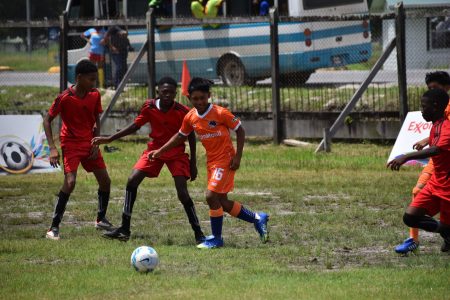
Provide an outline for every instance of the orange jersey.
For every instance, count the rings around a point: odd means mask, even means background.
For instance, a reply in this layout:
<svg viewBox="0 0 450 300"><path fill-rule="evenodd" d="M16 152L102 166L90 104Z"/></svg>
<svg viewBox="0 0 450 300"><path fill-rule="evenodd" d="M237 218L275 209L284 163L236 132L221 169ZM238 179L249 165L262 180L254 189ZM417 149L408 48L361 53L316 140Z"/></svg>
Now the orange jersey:
<svg viewBox="0 0 450 300"><path fill-rule="evenodd" d="M445 117L449 119L450 121L450 101L449 103L445 110Z"/></svg>
<svg viewBox="0 0 450 300"><path fill-rule="evenodd" d="M236 153L232 143L229 131L230 129L236 131L241 125L239 118L235 117L231 112L224 108L213 104L210 104L207 110L203 115L199 115L197 110L194 108L190 110L186 116L185 116L179 133L183 135L187 136L193 131L195 131L206 151L208 165L212 163L225 163L227 166Z"/></svg>

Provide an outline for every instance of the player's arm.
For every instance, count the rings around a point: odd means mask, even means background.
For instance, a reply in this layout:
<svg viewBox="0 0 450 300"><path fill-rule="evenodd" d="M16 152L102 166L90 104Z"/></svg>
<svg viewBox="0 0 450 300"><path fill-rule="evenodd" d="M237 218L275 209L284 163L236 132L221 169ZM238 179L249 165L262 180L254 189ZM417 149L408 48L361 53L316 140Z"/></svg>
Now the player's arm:
<svg viewBox="0 0 450 300"><path fill-rule="evenodd" d="M179 145L185 142L187 138L187 136L180 133L176 133L166 144L159 149L157 150L153 150L148 153L148 158L150 159L159 158L162 154Z"/></svg>
<svg viewBox="0 0 450 300"><path fill-rule="evenodd" d="M51 125L52 120L53 121L54 117L53 117L49 114L47 114L44 119L43 124L44 129L50 150L50 165L55 168L59 166L59 153L54 142L52 130Z"/></svg>
<svg viewBox="0 0 450 300"><path fill-rule="evenodd" d="M188 139L190 151L190 165L191 181L193 181L196 179L198 172L196 164L196 139L194 131L193 133L192 131L190 135L189 133Z"/></svg>
<svg viewBox="0 0 450 300"><path fill-rule="evenodd" d="M413 160L422 159L434 156L440 153L441 152L440 148L436 146L432 146L424 150L409 153L396 158L388 163L387 165L388 169L389 167L393 170L399 170L400 167L405 163L410 160Z"/></svg>
<svg viewBox="0 0 450 300"><path fill-rule="evenodd" d="M424 138L424 139L417 142L413 145L413 149L420 151L421 150L426 147L429 143L429 137L428 137Z"/></svg>
<svg viewBox="0 0 450 300"><path fill-rule="evenodd" d="M136 131L140 129L140 128L137 124L133 123L127 126L127 127L112 135L104 137L100 137L98 136L93 138L91 142L92 144L93 145L108 144L115 140L119 139L123 137L131 134L136 132Z"/></svg>
<svg viewBox="0 0 450 300"><path fill-rule="evenodd" d="M101 129L100 115L98 114L97 113L96 120L93 130L93 135L94 139L100 135ZM98 144L93 144L91 140L91 145L90 154L88 158L90 160L94 160L98 157L99 149Z"/></svg>
<svg viewBox="0 0 450 300"><path fill-rule="evenodd" d="M237 142L236 147L236 154L233 158L230 165L230 169L235 170L239 169L240 165L240 162L242 157L245 140L245 131L243 127L239 126L236 130L236 138Z"/></svg>

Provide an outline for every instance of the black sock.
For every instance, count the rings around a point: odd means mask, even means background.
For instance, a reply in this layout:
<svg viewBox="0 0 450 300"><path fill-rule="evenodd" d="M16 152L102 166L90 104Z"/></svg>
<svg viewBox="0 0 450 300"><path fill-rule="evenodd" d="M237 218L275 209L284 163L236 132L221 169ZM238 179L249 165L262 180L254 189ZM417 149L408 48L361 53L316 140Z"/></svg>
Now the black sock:
<svg viewBox="0 0 450 300"><path fill-rule="evenodd" d="M135 187L127 186L126 189L125 199L124 204L122 218L122 228L123 228L129 231L130 229L130 224L133 207L137 196L137 188Z"/></svg>
<svg viewBox="0 0 450 300"><path fill-rule="evenodd" d="M423 215L425 216L418 216L412 215L405 213L403 217L404 223L409 227L422 229L431 232L438 232L439 226L439 222L433 218L429 216Z"/></svg>
<svg viewBox="0 0 450 300"><path fill-rule="evenodd" d="M193 230L196 234L197 235L203 235L198 218L196 213L195 208L193 201L189 197L189 201L187 203L183 203L183 206L187 216L190 224Z"/></svg>
<svg viewBox="0 0 450 300"><path fill-rule="evenodd" d="M101 220L105 217L109 201L110 196L110 192L109 191L107 192L99 190L98 191L98 208L97 221Z"/></svg>
<svg viewBox="0 0 450 300"><path fill-rule="evenodd" d="M439 226L439 230L438 230L441 236L446 242L446 243L450 243L450 228L447 224L447 226L444 225L445 226L440 225L442 226Z"/></svg>
<svg viewBox="0 0 450 300"><path fill-rule="evenodd" d="M58 195L57 202L55 206L51 227L59 227L59 223L60 224L63 217L70 194L67 194L61 191L60 191Z"/></svg>

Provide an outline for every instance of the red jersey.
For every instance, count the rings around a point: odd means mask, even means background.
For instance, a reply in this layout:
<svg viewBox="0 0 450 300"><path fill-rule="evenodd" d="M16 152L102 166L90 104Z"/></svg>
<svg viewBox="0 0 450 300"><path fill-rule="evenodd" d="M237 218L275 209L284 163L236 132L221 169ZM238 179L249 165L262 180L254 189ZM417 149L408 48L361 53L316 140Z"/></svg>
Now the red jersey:
<svg viewBox="0 0 450 300"><path fill-rule="evenodd" d="M440 153L432 157L433 162L434 166L434 171L433 175L428 183L432 185L433 189L436 194L450 194L450 120L444 118L432 124L433 125L430 134L430 146L436 146L440 149Z"/></svg>
<svg viewBox="0 0 450 300"><path fill-rule="evenodd" d="M152 150L154 149L158 149L170 140L178 131L186 114L188 113L189 108L175 101L170 109L166 112L160 111L159 99L148 99L142 107L139 115L135 118L134 123L141 128L145 123L150 123L151 130L149 137L153 140L148 143L148 148ZM163 154L161 158L166 158L175 154L184 153L185 147L184 143Z"/></svg>
<svg viewBox="0 0 450 300"><path fill-rule="evenodd" d="M193 131L195 131L206 151L208 164L223 164L228 165L235 154L235 150L232 143L229 131L229 129L236 131L241 124L239 118L235 117L231 112L224 108L213 104L210 104L207 110L203 115L199 115L197 110L194 107L185 117L181 128L179 132L183 135L187 136Z"/></svg>
<svg viewBox="0 0 450 300"><path fill-rule="evenodd" d="M93 137L93 132L95 123L98 116L102 111L100 92L96 89L87 92L84 98L79 98L75 93L72 86L62 93L55 99L48 112L51 117L55 117L61 113L62 125L60 136L61 147L69 143L75 143L79 145L90 144Z"/></svg>

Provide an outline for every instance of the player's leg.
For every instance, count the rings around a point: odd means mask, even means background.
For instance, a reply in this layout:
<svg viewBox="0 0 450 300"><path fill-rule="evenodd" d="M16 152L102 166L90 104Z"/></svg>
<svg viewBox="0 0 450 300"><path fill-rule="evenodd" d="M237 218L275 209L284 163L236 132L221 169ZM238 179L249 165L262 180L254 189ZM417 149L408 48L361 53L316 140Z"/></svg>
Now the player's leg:
<svg viewBox="0 0 450 300"><path fill-rule="evenodd" d="M55 240L59 240L59 226L65 212L66 206L69 200L70 195L75 188L77 172L78 167L80 163L80 158L83 154L74 147L66 146L61 148L62 157L64 172L64 182L62 187L57 197L53 215L52 223L50 228L46 234L46 238Z"/></svg>
<svg viewBox="0 0 450 300"><path fill-rule="evenodd" d="M113 226L107 219L106 216L108 206L110 197L110 190L111 180L109 176L106 168L102 169L98 169L92 170L95 176L99 186L97 194L98 194L98 209L96 222L94 226L98 229L111 230Z"/></svg>
<svg viewBox="0 0 450 300"><path fill-rule="evenodd" d="M59 226L61 222L65 212L66 206L69 200L70 195L75 188L77 171L71 172L65 174L64 181L63 185L57 197L55 206L51 225L49 229L46 234L46 238L55 240L59 240L60 236L59 235Z"/></svg>
<svg viewBox="0 0 450 300"><path fill-rule="evenodd" d="M174 180L178 198L182 204L191 226L194 232L197 244L205 241L205 237L201 229L200 223L196 213L195 207L193 202L189 194L187 187L187 178L184 176L174 176L173 178Z"/></svg>
<svg viewBox="0 0 450 300"><path fill-rule="evenodd" d="M416 251L419 247L419 229L411 227L409 231L410 231L410 237L401 244L395 247L395 252L401 254L406 254L410 252ZM432 173L434 172L434 168L431 159L429 164L425 167L420 175L416 184L412 191L412 203L415 198L425 186L427 182L431 177Z"/></svg>
<svg viewBox="0 0 450 300"><path fill-rule="evenodd" d="M269 219L269 215L263 212L254 212L240 203L236 201L229 200L226 193L223 198L221 196L221 204L224 210L232 216L247 222L254 224L256 230L260 236L262 242L265 243L268 241L269 234L267 224Z"/></svg>
<svg viewBox="0 0 450 300"><path fill-rule="evenodd" d="M197 246L197 248L202 249L207 249L218 248L223 246L222 232L223 222L223 209L220 203L220 199L221 195L218 193L208 190L206 193L206 200L208 204L210 211L209 210L211 228L212 234L214 238L205 241Z"/></svg>
<svg viewBox="0 0 450 300"><path fill-rule="evenodd" d="M441 204L440 211L440 225L439 232L444 241L441 247L441 251L444 252L449 252L450 250L450 197L446 198L448 199L441 199L440 204Z"/></svg>
<svg viewBox="0 0 450 300"><path fill-rule="evenodd" d="M130 230L132 213L135 201L137 197L137 190L144 178L149 175L142 170L134 169L128 179L126 188L123 208L122 215L122 221L121 226L114 230L110 232L106 232L103 236L107 238L113 239L117 239L122 241L126 241L129 239L131 232Z"/></svg>

